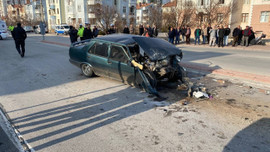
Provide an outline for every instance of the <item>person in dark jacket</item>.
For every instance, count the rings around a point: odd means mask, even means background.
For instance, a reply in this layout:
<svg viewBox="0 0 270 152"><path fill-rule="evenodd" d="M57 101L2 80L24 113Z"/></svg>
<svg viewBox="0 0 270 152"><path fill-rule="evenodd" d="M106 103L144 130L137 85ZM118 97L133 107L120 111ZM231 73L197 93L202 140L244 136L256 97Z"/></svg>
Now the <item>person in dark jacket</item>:
<svg viewBox="0 0 270 152"><path fill-rule="evenodd" d="M21 26L21 23L17 23L17 27L15 28L14 29L12 33L12 36L15 41L16 48L18 52L21 56L22 57L24 57L25 53L25 40L27 37L27 35L25 31Z"/></svg>
<svg viewBox="0 0 270 152"><path fill-rule="evenodd" d="M140 24L139 29L139 35L143 35L144 31L144 28L142 24Z"/></svg>
<svg viewBox="0 0 270 152"><path fill-rule="evenodd" d="M113 24L112 24L107 32L107 34L112 34L116 33L116 29Z"/></svg>
<svg viewBox="0 0 270 152"><path fill-rule="evenodd" d="M175 29L175 44L180 44L180 40L181 30L181 28L179 27Z"/></svg>
<svg viewBox="0 0 270 152"><path fill-rule="evenodd" d="M147 26L148 27L146 27L148 31L150 37L153 37L153 33L152 29L148 23Z"/></svg>
<svg viewBox="0 0 270 152"><path fill-rule="evenodd" d="M158 35L158 30L156 26L154 25L153 29L152 30L154 38L155 37L159 36Z"/></svg>
<svg viewBox="0 0 270 152"><path fill-rule="evenodd" d="M195 40L195 46L197 41L199 46L200 44L200 42L201 30L198 25L197 28L194 32Z"/></svg>
<svg viewBox="0 0 270 152"><path fill-rule="evenodd" d="M171 27L168 33L168 38L169 42L173 44L174 43L175 31L173 27Z"/></svg>
<svg viewBox="0 0 270 152"><path fill-rule="evenodd" d="M231 31L229 27L228 26L227 24L226 27L224 30L225 30L224 37L224 45L227 46L228 46L228 38Z"/></svg>
<svg viewBox="0 0 270 152"><path fill-rule="evenodd" d="M185 39L186 27L184 25L181 30L182 40L184 43Z"/></svg>
<svg viewBox="0 0 270 152"><path fill-rule="evenodd" d="M254 38L255 40L255 34L252 27L250 27L251 35L249 37L248 41L249 45L250 43Z"/></svg>
<svg viewBox="0 0 270 152"><path fill-rule="evenodd" d="M71 43L77 42L78 34L77 36L78 30L75 29L75 27L71 26L70 26L69 34Z"/></svg>
<svg viewBox="0 0 270 152"><path fill-rule="evenodd" d="M241 31L240 30L240 25L234 29L233 32L233 40L232 45L233 47L237 44L235 43L238 43L238 38Z"/></svg>
<svg viewBox="0 0 270 152"><path fill-rule="evenodd" d="M189 26L188 25L185 33L186 39L186 44L190 44L190 40L191 30Z"/></svg>
<svg viewBox="0 0 270 152"><path fill-rule="evenodd" d="M248 47L249 45L248 40L251 34L251 30L250 30L249 26L246 26L246 29L242 31L243 37L244 35L243 41L244 39L243 44L244 46Z"/></svg>
<svg viewBox="0 0 270 152"><path fill-rule="evenodd" d="M98 28L95 26L94 26L93 30L93 34L94 38L98 36L99 32Z"/></svg>
<svg viewBox="0 0 270 152"><path fill-rule="evenodd" d="M93 34L91 28L90 29L90 24L86 24L86 28L84 29L84 33L83 33L85 40L88 39L92 39L93 38Z"/></svg>
<svg viewBox="0 0 270 152"><path fill-rule="evenodd" d="M240 30L238 37L238 44L239 46L242 42L242 38L243 36L242 31L243 33L242 27L239 28Z"/></svg>
<svg viewBox="0 0 270 152"><path fill-rule="evenodd" d="M130 34L130 31L127 25L126 24L123 30L123 33L128 34Z"/></svg>
<svg viewBox="0 0 270 152"><path fill-rule="evenodd" d="M225 30L222 24L221 27L218 31L218 47L222 46L223 47L224 47L223 40L224 42Z"/></svg>

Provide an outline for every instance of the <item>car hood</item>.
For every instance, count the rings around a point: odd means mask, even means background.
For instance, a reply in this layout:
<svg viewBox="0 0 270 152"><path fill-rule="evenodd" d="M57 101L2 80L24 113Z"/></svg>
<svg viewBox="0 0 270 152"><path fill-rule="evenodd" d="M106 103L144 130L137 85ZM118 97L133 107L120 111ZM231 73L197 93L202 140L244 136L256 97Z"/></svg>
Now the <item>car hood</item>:
<svg viewBox="0 0 270 152"><path fill-rule="evenodd" d="M137 43L143 50L146 55L153 61L160 60L167 58L168 56L179 55L181 52L181 50L168 42L162 39L157 38L141 37L133 37L133 38Z"/></svg>

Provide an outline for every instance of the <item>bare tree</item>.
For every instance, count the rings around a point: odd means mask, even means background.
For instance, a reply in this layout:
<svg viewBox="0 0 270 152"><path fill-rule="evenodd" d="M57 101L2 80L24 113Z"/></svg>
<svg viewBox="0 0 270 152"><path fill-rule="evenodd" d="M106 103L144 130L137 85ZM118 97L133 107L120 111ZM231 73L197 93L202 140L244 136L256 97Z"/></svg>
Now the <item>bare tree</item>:
<svg viewBox="0 0 270 152"><path fill-rule="evenodd" d="M161 28L162 24L162 14L161 7L160 5L156 5L154 6L149 8L149 24L152 25L156 25L157 28Z"/></svg>
<svg viewBox="0 0 270 152"><path fill-rule="evenodd" d="M178 0L176 2L175 0L175 5L171 7L170 6L170 11L165 12L162 14L163 20L163 26L167 28L170 26L174 26L172 27L179 26L188 25L192 23L193 22L193 18L196 12L196 9L194 4L192 1Z"/></svg>
<svg viewBox="0 0 270 152"><path fill-rule="evenodd" d="M114 23L115 19L115 18L119 16L117 13L117 11L115 7L111 7L106 5L97 4L92 8L94 9L93 13L95 14L97 24L99 24L104 31L107 31L109 29L110 25L110 24Z"/></svg>
<svg viewBox="0 0 270 152"><path fill-rule="evenodd" d="M221 5L220 0L209 0L208 3L204 4L202 3L200 7L198 7L197 12L197 17L198 24L210 24L210 25L214 23L219 24L228 24L230 13L231 15L233 8L238 6L233 5L232 2L231 2L227 4L222 4Z"/></svg>

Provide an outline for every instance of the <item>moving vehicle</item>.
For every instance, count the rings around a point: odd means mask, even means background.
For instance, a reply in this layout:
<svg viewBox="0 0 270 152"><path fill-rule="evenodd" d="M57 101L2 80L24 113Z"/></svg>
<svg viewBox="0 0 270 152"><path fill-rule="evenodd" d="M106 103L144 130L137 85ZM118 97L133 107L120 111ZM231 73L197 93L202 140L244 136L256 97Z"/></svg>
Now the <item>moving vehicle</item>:
<svg viewBox="0 0 270 152"><path fill-rule="evenodd" d="M7 29L6 22L0 20L0 40L5 39L7 38L9 34L8 33Z"/></svg>
<svg viewBox="0 0 270 152"><path fill-rule="evenodd" d="M68 35L69 29L70 31L70 26L66 25L56 25L55 28L55 32L57 35L62 34Z"/></svg>
<svg viewBox="0 0 270 152"><path fill-rule="evenodd" d="M126 34L113 34L96 38L91 40L87 40L75 43L72 44L69 50L70 62L80 68L85 76L90 77L94 75L103 76L118 80L128 84L141 86L148 92L151 94L158 95L156 88L159 81L171 81L169 82L177 81L185 84L186 70L179 64L183 56L182 51L178 48L163 39L146 37Z"/></svg>

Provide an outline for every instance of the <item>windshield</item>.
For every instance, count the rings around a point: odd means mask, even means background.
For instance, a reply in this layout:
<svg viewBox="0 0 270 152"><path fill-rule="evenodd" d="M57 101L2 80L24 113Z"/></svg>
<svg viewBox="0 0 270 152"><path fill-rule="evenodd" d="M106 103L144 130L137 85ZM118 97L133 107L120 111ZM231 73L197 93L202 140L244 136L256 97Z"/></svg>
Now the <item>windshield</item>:
<svg viewBox="0 0 270 152"><path fill-rule="evenodd" d="M64 26L65 29L69 29L69 26Z"/></svg>
<svg viewBox="0 0 270 152"><path fill-rule="evenodd" d="M144 51L146 55L148 55L151 60L160 60L172 55L176 55L181 53L181 50L176 47L168 42L162 39L157 38L139 37L133 37L133 38Z"/></svg>

